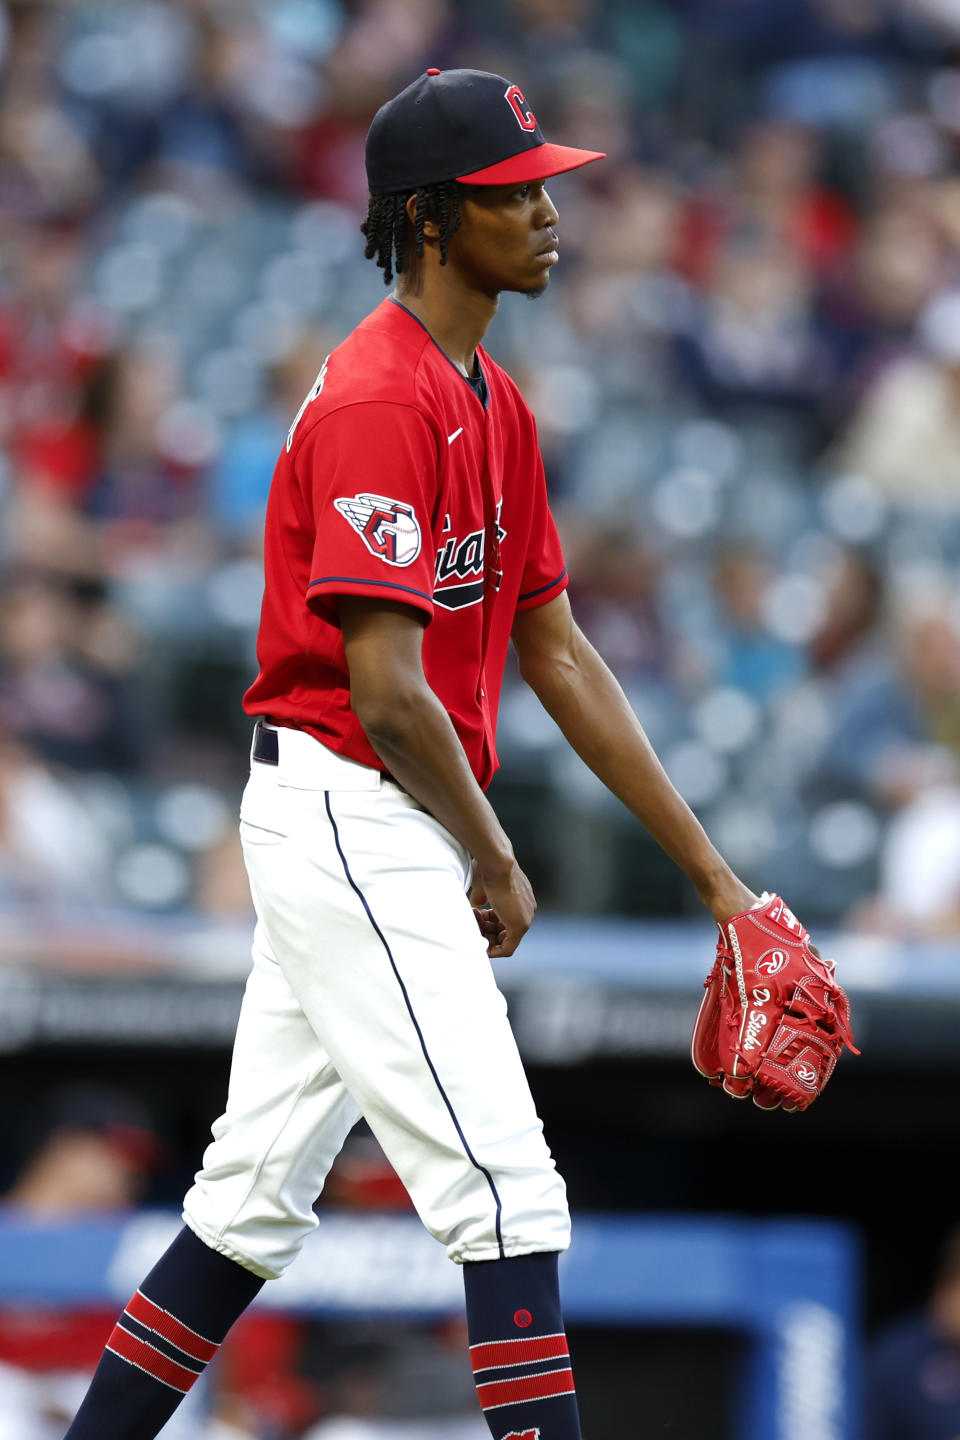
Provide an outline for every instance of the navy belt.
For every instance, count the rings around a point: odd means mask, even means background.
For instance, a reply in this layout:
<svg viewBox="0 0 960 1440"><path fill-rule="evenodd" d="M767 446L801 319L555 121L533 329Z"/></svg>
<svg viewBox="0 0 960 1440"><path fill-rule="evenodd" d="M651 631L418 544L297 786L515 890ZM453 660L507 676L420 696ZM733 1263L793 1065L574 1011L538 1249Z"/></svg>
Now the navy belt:
<svg viewBox="0 0 960 1440"><path fill-rule="evenodd" d="M257 762L277 767L279 763L279 735L277 730L267 728L262 720L258 720L255 727L252 751L252 759ZM384 778L399 784L389 772L382 771Z"/></svg>
<svg viewBox="0 0 960 1440"><path fill-rule="evenodd" d="M256 723L252 752L252 759L261 763L275 766L279 765L279 738L276 730L266 728L260 720Z"/></svg>

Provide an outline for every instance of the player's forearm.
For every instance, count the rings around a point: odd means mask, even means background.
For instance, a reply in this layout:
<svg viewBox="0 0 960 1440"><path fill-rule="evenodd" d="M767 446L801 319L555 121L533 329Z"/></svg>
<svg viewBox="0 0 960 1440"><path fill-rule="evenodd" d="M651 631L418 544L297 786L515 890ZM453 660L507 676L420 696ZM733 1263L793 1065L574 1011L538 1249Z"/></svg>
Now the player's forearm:
<svg viewBox="0 0 960 1440"><path fill-rule="evenodd" d="M714 912L735 913L748 893L718 852L701 825L667 775L614 675L588 641L577 630L567 656L543 665L521 665L522 672L567 739L588 766L625 805L690 878L704 902Z"/></svg>
<svg viewBox="0 0 960 1440"><path fill-rule="evenodd" d="M450 717L425 681L417 690L403 696L393 695L388 709L359 715L369 741L393 777L462 843L488 874L508 870L514 863L513 848L494 811L476 781Z"/></svg>

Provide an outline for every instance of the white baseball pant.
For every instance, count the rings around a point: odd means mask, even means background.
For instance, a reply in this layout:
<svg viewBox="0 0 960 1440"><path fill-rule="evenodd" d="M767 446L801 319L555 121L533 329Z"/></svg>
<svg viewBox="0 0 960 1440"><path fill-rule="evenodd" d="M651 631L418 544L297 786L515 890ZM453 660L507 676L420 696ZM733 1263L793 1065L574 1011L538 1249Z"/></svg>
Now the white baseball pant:
<svg viewBox="0 0 960 1440"><path fill-rule="evenodd" d="M184 1221L209 1245L266 1279L282 1274L318 1222L312 1209L334 1160L357 1117L364 1116L407 1189L422 1221L458 1263L564 1249L570 1244L565 1188L544 1139L500 993L467 897L472 863L465 849L400 786L371 769L338 756L304 732L280 727L277 765L253 761L241 808L241 837L257 917L252 964L236 1034L226 1110L212 1128L213 1140L184 1203Z"/></svg>

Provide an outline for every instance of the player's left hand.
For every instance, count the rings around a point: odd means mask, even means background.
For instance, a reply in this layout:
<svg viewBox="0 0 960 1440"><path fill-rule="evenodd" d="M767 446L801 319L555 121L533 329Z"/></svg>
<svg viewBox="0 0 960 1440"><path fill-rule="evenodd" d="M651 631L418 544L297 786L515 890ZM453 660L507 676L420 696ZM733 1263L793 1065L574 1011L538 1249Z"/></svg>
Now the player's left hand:
<svg viewBox="0 0 960 1440"><path fill-rule="evenodd" d="M696 1070L735 1098L750 1098L762 1109L805 1110L825 1089L844 1047L858 1055L851 1030L849 1001L836 977L834 961L824 960L810 941L809 933L778 895L765 893L757 904L721 924L714 965L705 982L705 993L693 1030L691 1053Z"/></svg>

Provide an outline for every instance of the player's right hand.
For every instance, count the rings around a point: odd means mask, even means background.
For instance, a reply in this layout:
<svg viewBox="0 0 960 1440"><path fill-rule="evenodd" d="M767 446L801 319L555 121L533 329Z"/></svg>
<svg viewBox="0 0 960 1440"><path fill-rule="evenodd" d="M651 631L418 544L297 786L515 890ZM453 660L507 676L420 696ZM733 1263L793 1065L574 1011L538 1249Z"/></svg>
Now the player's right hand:
<svg viewBox="0 0 960 1440"><path fill-rule="evenodd" d="M487 953L493 959L512 955L532 923L537 906L530 882L515 860L504 874L486 875L475 859L470 899L480 930L487 942Z"/></svg>

